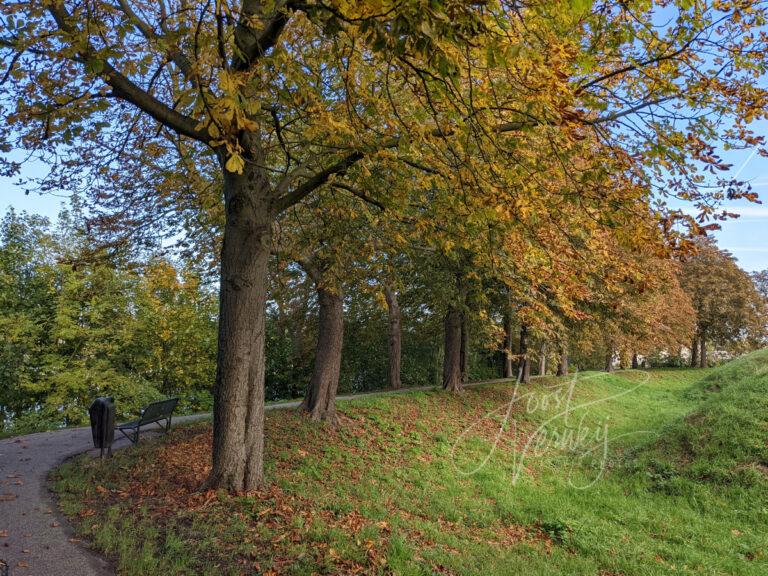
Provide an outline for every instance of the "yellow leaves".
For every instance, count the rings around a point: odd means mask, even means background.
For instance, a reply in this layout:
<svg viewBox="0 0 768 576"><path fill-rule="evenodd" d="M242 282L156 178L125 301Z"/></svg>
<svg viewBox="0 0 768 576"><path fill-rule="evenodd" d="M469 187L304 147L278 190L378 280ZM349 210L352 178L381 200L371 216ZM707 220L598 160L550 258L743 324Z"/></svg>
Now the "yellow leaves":
<svg viewBox="0 0 768 576"><path fill-rule="evenodd" d="M245 164L244 160L241 155L235 152L231 154L225 165L225 167L228 171L233 173L242 174Z"/></svg>
<svg viewBox="0 0 768 576"><path fill-rule="evenodd" d="M226 0L216 0L216 10L217 14L223 14L221 15L231 16L232 12L231 8Z"/></svg>
<svg viewBox="0 0 768 576"><path fill-rule="evenodd" d="M243 84L241 76L235 73L231 73L226 70L221 70L219 74L219 86L224 93L228 95L232 95L236 93Z"/></svg>

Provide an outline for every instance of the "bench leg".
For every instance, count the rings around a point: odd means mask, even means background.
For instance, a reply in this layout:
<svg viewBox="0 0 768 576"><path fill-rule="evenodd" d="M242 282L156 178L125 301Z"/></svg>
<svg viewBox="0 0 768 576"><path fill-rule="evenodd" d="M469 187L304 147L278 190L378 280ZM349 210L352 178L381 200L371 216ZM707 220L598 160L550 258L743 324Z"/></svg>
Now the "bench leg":
<svg viewBox="0 0 768 576"><path fill-rule="evenodd" d="M169 417L165 419L166 421L165 425L162 425L159 421L154 423L157 424L160 429L164 430L165 433L168 433L171 429L171 417Z"/></svg>
<svg viewBox="0 0 768 576"><path fill-rule="evenodd" d="M138 429L132 432L128 433L121 429L117 429L133 444L136 444L138 441Z"/></svg>

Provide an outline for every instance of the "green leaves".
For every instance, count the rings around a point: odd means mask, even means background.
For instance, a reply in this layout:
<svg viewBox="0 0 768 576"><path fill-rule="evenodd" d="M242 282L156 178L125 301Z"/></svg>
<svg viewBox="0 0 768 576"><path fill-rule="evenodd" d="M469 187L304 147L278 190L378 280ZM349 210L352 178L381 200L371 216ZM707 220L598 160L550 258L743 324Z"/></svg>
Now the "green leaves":
<svg viewBox="0 0 768 576"><path fill-rule="evenodd" d="M105 68L105 64L103 60L94 58L86 61L85 64L85 68L88 73L95 75L101 74Z"/></svg>
<svg viewBox="0 0 768 576"><path fill-rule="evenodd" d="M593 4L593 0L568 0L570 8L575 14L580 15L584 14L586 12L591 10Z"/></svg>
<svg viewBox="0 0 768 576"><path fill-rule="evenodd" d="M158 259L137 268L128 269L103 254L95 260L81 233L62 222L62 234L55 234L44 219L9 212L0 223L0 382L0 406L15 418L36 410L51 425L83 423L87 417L86 408L96 395L115 395L121 417L129 416L150 400L162 395L192 394L210 389L214 374L216 339L216 296L203 288L195 275Z"/></svg>

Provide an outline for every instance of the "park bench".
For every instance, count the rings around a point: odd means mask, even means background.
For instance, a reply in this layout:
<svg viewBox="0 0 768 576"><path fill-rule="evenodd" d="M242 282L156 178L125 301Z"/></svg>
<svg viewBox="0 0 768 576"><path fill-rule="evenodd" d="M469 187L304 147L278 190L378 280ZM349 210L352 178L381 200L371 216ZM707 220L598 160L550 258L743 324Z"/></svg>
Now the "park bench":
<svg viewBox="0 0 768 576"><path fill-rule="evenodd" d="M171 398L155 402L146 406L142 411L139 419L123 424L117 426L116 428L134 444L138 442L141 427L150 424L156 424L167 433L171 427L172 414L178 402L179 398ZM159 423L165 419L165 424Z"/></svg>

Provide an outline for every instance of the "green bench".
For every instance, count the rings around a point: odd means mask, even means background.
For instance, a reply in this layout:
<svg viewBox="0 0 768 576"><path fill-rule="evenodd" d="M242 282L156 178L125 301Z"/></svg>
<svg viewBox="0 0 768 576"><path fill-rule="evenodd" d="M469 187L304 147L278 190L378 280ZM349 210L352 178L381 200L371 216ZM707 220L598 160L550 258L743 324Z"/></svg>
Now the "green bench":
<svg viewBox="0 0 768 576"><path fill-rule="evenodd" d="M154 402L145 407L142 411L139 419L123 424L117 426L117 429L134 444L138 442L141 427L147 425L156 424L167 433L171 429L172 415L179 400L178 398L171 398ZM166 421L162 425L161 421Z"/></svg>

